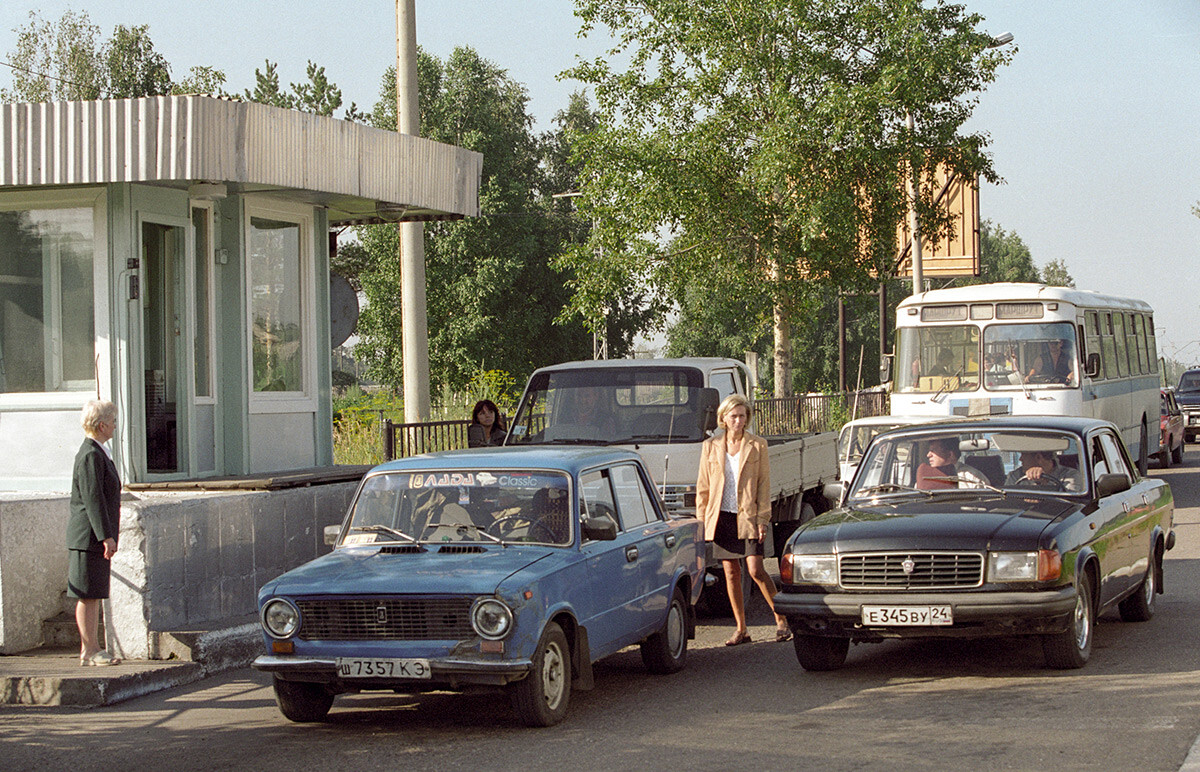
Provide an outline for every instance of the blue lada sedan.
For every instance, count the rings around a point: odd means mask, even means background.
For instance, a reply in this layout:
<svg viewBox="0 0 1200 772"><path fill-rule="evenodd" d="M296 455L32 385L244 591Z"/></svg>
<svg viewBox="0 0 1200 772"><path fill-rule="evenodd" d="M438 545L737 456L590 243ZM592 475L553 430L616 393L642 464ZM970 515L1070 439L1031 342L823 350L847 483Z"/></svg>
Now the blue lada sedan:
<svg viewBox="0 0 1200 772"><path fill-rule="evenodd" d="M699 594L704 548L695 518L667 516L651 480L636 453L590 448L497 448L429 454L384 464L367 473L341 526L331 526L334 551L270 581L258 594L266 653L255 660L254 667L272 673L279 709L292 721L322 721L337 694L369 690L410 692L478 686L505 687L520 720L531 726L550 726L564 719L572 689L592 689L592 662L636 643L650 672L670 674L685 666L688 639L694 637L693 605Z"/></svg>
<svg viewBox="0 0 1200 772"><path fill-rule="evenodd" d="M1125 621L1149 621L1163 587L1164 552L1174 545L1172 492L1166 482L1140 477L1115 426L1105 421L1085 418L1007 416L928 423L882 433L871 442L839 507L804 524L790 539L780 560L782 583L773 603L792 628L797 659L806 670L829 670L843 665L850 643L925 637L1039 636L1047 665L1062 669L1083 667L1091 657L1096 621L1105 610L1116 607Z"/></svg>

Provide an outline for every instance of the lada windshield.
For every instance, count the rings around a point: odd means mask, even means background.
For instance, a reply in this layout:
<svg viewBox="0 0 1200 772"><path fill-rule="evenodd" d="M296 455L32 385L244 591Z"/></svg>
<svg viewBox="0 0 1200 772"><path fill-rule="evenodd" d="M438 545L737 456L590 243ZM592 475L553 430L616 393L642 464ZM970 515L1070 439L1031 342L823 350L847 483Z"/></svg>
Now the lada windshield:
<svg viewBox="0 0 1200 772"><path fill-rule="evenodd" d="M646 367L575 368L534 374L509 432L508 444L607 444L696 442L704 439L702 428L701 390L704 384L702 373L695 367Z"/></svg>
<svg viewBox="0 0 1200 772"><path fill-rule="evenodd" d="M534 543L563 546L573 542L569 476L551 471L465 470L435 471L378 473L367 478L354 503L349 524L342 536L341 545L392 543L424 545L447 542Z"/></svg>
<svg viewBox="0 0 1200 772"><path fill-rule="evenodd" d="M943 432L908 432L877 438L859 468L848 497L852 501L897 495L934 496L949 491L971 490L994 493L1081 495L1087 492L1088 475L1081 462L1080 444L1076 436L1065 432L1013 429Z"/></svg>

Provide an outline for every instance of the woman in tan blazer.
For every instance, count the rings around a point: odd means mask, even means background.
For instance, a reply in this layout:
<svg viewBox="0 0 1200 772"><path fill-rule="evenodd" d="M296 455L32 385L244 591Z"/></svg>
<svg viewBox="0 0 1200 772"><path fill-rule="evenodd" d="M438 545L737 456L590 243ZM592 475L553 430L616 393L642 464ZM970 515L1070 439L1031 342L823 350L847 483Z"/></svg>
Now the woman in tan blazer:
<svg viewBox="0 0 1200 772"><path fill-rule="evenodd" d="M763 563L763 543L771 513L769 477L769 459L766 440L745 431L750 418L750 404L744 396L734 393L723 401L717 411L718 425L725 430L703 442L697 485L696 511L703 524L706 541L712 542L713 555L722 561L726 579L727 590L737 627L734 636L725 643L730 646L752 641L747 629L742 587L741 560L745 559L751 577L759 587L772 611L775 586ZM792 638L785 619L776 613L776 642Z"/></svg>

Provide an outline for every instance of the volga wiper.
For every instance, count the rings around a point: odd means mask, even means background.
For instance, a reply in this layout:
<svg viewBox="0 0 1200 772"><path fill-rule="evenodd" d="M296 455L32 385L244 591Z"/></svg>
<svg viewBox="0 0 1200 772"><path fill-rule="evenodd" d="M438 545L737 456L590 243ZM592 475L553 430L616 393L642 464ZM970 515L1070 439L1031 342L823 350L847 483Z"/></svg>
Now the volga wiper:
<svg viewBox="0 0 1200 772"><path fill-rule="evenodd" d="M895 483L883 483L856 491L856 496L869 495L876 493L892 491L901 491L922 493L928 497L933 494L929 491ZM931 479L939 479L937 478L928 478Z"/></svg>
<svg viewBox="0 0 1200 772"><path fill-rule="evenodd" d="M359 526L351 526L350 532L363 532L380 534L392 536L400 540L406 541L420 546L423 551L425 549L420 541L398 530L388 526L382 525L361 525Z"/></svg>
<svg viewBox="0 0 1200 772"><path fill-rule="evenodd" d="M997 493L1004 494L1005 491L988 483L980 481L972 477L963 477L956 475L948 475L944 476L931 476L922 478L926 480L952 482L956 483L963 482L970 483L967 487L963 488L941 489L933 489L929 492L940 490L954 490L961 491L965 490L984 489Z"/></svg>

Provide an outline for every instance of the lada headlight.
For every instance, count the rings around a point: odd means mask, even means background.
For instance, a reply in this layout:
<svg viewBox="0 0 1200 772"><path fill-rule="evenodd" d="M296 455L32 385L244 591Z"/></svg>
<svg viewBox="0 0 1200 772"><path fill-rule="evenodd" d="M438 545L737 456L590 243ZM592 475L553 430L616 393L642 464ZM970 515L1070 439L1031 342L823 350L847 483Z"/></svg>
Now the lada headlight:
<svg viewBox="0 0 1200 772"><path fill-rule="evenodd" d="M277 638L287 638L295 634L298 629L300 621L300 616L298 611L292 603L284 599L274 598L264 605L261 616L261 621L263 626L269 634Z"/></svg>
<svg viewBox="0 0 1200 772"><path fill-rule="evenodd" d="M1061 574L1061 555L1054 549L1022 552L990 552L988 556L988 580L992 582L1037 581L1047 581L1057 579Z"/></svg>
<svg viewBox="0 0 1200 772"><path fill-rule="evenodd" d="M782 572L790 575L790 582L794 584L814 584L834 586L838 585L837 557L833 555L821 554L815 555L790 553L785 556L785 560L790 571L786 570Z"/></svg>
<svg viewBox="0 0 1200 772"><path fill-rule="evenodd" d="M513 622L512 612L507 605L493 598L481 598L474 603L471 612L471 620L473 628L480 637L489 640L499 640L508 635L512 628Z"/></svg>

